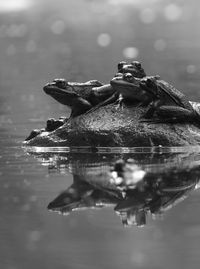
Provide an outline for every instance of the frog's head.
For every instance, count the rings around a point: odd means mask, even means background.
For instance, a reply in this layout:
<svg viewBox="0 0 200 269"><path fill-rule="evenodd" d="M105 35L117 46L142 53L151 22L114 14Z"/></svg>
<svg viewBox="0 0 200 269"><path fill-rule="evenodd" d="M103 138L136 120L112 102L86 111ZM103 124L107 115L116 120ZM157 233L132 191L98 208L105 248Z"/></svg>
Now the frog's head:
<svg viewBox="0 0 200 269"><path fill-rule="evenodd" d="M129 64L127 62L123 61L122 61L118 63L118 72L121 73L131 73L134 77L141 78L145 77L146 75L146 74L143 68L142 67L141 63L138 61L134 61Z"/></svg>
<svg viewBox="0 0 200 269"><path fill-rule="evenodd" d="M143 101L147 99L148 97L148 95L145 90L144 90L140 87L140 83L141 79L136 78L130 73L126 73L124 74L119 74L112 79L110 83L114 90L121 94L126 99L136 101Z"/></svg>
<svg viewBox="0 0 200 269"><path fill-rule="evenodd" d="M71 106L71 104L75 98L78 98L78 94L73 91L73 87L71 87L65 79L54 79L53 82L49 83L46 84L43 88L44 92L52 97L60 103L64 105Z"/></svg>
<svg viewBox="0 0 200 269"><path fill-rule="evenodd" d="M140 84L140 86L147 94L152 96L152 98L159 98L159 88L157 83L158 82L156 81L160 79L160 76L156 75L157 76L146 76L146 77L141 79Z"/></svg>
<svg viewBox="0 0 200 269"><path fill-rule="evenodd" d="M140 84L138 79L134 77L131 73L127 73L123 74L118 73L110 82L111 85L114 89L115 90L120 93L131 92L134 90L140 90Z"/></svg>

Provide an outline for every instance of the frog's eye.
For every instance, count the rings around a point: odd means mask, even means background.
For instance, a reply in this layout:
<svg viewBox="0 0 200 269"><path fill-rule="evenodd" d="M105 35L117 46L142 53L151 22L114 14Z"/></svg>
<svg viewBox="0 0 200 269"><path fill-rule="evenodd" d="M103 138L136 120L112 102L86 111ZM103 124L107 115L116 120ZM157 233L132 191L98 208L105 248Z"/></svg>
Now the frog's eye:
<svg viewBox="0 0 200 269"><path fill-rule="evenodd" d="M64 79L54 79L54 81L57 87L60 88L65 89L67 84L66 80Z"/></svg>
<svg viewBox="0 0 200 269"><path fill-rule="evenodd" d="M55 122L55 119L53 118L49 118L46 123L48 124L46 125L49 125Z"/></svg>
<svg viewBox="0 0 200 269"><path fill-rule="evenodd" d="M152 86L154 83L154 79L152 78L148 78L146 81L146 82L148 86Z"/></svg>
<svg viewBox="0 0 200 269"><path fill-rule="evenodd" d="M118 72L118 73L115 74L115 77L122 77L123 75L123 74Z"/></svg>
<svg viewBox="0 0 200 269"><path fill-rule="evenodd" d="M138 61L134 61L133 60L132 65L138 68L139 70L141 67L141 63Z"/></svg>
<svg viewBox="0 0 200 269"><path fill-rule="evenodd" d="M122 61L118 63L118 71L122 71L120 70L124 67L123 66L127 64L125 61Z"/></svg>
<svg viewBox="0 0 200 269"><path fill-rule="evenodd" d="M126 73L123 75L123 79L126 81L131 83L134 82L135 79L134 78L132 74L130 73Z"/></svg>

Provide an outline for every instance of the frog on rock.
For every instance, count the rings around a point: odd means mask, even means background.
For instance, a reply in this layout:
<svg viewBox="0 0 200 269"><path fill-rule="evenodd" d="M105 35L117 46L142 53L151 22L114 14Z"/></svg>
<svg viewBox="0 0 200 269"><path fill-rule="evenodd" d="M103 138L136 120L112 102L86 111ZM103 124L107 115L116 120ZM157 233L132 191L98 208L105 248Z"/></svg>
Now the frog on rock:
<svg viewBox="0 0 200 269"><path fill-rule="evenodd" d="M109 85L104 85L96 80L91 80L83 83L75 82L68 82L64 79L54 79L53 82L46 84L43 88L44 92L52 97L60 103L68 106L72 109L70 119L84 113L91 108L99 103L103 101L113 94L113 88ZM95 94L94 87L99 94ZM102 93L100 95L98 89L99 87Z"/></svg>
<svg viewBox="0 0 200 269"><path fill-rule="evenodd" d="M118 91L117 93L111 84L107 84L103 85L102 83L97 80L91 80L83 83L75 82L68 82L64 79L54 79L52 83L47 83L43 88L44 92L52 97L60 103L68 106L72 109L70 119L84 113L92 109L92 108L96 109L101 106L111 103L117 100L118 96ZM140 62L135 61L130 64L123 62L118 63L118 73L114 76L120 76L124 73L130 72L134 76L138 78L142 78L146 75L142 67Z"/></svg>
<svg viewBox="0 0 200 269"><path fill-rule="evenodd" d="M142 105L147 106L147 110L143 117L149 120L144 120L151 122L174 123L185 122L200 123L200 116L199 112L191 103L184 94L165 81L161 80L159 76L147 76L141 79L133 77L129 72L121 76L115 77L110 82L113 88L121 94L123 100L136 100L140 101ZM155 114L156 118L152 118Z"/></svg>

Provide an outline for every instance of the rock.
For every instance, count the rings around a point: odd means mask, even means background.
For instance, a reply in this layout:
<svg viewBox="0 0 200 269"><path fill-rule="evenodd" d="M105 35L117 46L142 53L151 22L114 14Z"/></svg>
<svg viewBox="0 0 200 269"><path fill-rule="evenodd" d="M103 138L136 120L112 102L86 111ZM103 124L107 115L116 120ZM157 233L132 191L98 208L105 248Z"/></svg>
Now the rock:
<svg viewBox="0 0 200 269"><path fill-rule="evenodd" d="M90 113L81 115L65 123L64 125L52 132L44 132L40 134L28 141L23 142L28 146L40 146L44 147L59 146L75 146L108 147L145 147L162 145L163 146L182 146L195 145L200 142L200 131L198 127L192 124L161 124L140 122L139 119L145 111L145 108L133 106L129 107L124 105L120 108L119 105L110 104Z"/></svg>

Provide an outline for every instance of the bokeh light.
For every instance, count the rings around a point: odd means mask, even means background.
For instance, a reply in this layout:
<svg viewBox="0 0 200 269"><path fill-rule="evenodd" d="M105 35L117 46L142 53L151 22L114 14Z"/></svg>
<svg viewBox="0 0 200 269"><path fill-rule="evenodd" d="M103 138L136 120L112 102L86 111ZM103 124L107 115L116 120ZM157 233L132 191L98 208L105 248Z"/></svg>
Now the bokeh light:
<svg viewBox="0 0 200 269"><path fill-rule="evenodd" d="M32 2L31 0L1 0L0 3L0 12L8 12L19 11L29 8L31 6Z"/></svg>
<svg viewBox="0 0 200 269"><path fill-rule="evenodd" d="M23 37L27 32L27 26L24 24L11 24L11 25L7 27L6 31L6 35L13 38L18 37Z"/></svg>
<svg viewBox="0 0 200 269"><path fill-rule="evenodd" d="M150 8L146 8L146 9L141 10L140 15L140 19L143 23L148 24L153 23L155 21L156 17L155 11L154 10Z"/></svg>
<svg viewBox="0 0 200 269"><path fill-rule="evenodd" d="M130 59L135 58L137 58L139 54L139 50L135 47L127 47L125 48L124 48L123 52L123 56L126 58Z"/></svg>
<svg viewBox="0 0 200 269"><path fill-rule="evenodd" d="M62 20L56 20L51 26L51 31L55 34L59 35L63 33L65 29L66 25L65 27L65 22Z"/></svg>
<svg viewBox="0 0 200 269"><path fill-rule="evenodd" d="M97 38L97 44L102 47L106 47L110 45L111 41L111 38L109 34L107 33L101 33Z"/></svg>
<svg viewBox="0 0 200 269"><path fill-rule="evenodd" d="M26 50L28 53L32 53L36 51L37 47L35 41L33 40L29 40L26 45Z"/></svg>
<svg viewBox="0 0 200 269"><path fill-rule="evenodd" d="M6 36L6 32L7 28L5 24L2 24L0 27L0 37L5 37Z"/></svg>
<svg viewBox="0 0 200 269"><path fill-rule="evenodd" d="M166 49L166 43L164 39L157 39L154 43L154 47L156 51L162 51Z"/></svg>
<svg viewBox="0 0 200 269"><path fill-rule="evenodd" d="M6 50L6 54L9 56L12 56L16 54L16 48L14 44L10 44L7 48Z"/></svg>
<svg viewBox="0 0 200 269"><path fill-rule="evenodd" d="M191 74L195 73L197 69L195 65L191 64L187 66L186 69L187 73Z"/></svg>
<svg viewBox="0 0 200 269"><path fill-rule="evenodd" d="M167 20L171 21L175 21L179 20L182 14L182 10L181 7L177 6L179 5L174 4L171 4L167 5L164 11L164 14Z"/></svg>

